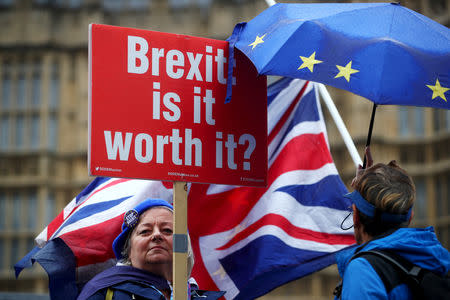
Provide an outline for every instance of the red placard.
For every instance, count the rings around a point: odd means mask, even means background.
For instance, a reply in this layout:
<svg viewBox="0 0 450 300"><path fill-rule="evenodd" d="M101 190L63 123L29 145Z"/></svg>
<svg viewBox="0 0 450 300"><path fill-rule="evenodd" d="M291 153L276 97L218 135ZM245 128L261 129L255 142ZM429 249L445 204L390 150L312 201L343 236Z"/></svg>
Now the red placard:
<svg viewBox="0 0 450 300"><path fill-rule="evenodd" d="M235 52L236 62L234 72L233 96L230 103L225 104L228 49L228 42L210 39L151 31L103 25L91 24L90 28L89 51L89 171L91 175L238 185L265 186L267 181L267 85L265 76L259 76L250 61L239 51Z"/></svg>

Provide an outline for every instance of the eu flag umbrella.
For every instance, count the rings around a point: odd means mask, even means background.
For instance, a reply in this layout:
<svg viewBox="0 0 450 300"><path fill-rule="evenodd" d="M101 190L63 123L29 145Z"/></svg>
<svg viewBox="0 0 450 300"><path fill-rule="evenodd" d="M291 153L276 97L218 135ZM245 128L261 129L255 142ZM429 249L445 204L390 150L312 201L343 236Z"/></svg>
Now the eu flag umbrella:
<svg viewBox="0 0 450 300"><path fill-rule="evenodd" d="M316 3L314 4L274 4L249 22L237 24L230 39L230 50L234 46L245 54L253 63L260 74L300 78L322 83L350 91L371 100L374 104L373 116L377 104L389 104L432 107L450 109L450 29L422 15L395 3ZM368 142L371 134L370 127Z"/></svg>

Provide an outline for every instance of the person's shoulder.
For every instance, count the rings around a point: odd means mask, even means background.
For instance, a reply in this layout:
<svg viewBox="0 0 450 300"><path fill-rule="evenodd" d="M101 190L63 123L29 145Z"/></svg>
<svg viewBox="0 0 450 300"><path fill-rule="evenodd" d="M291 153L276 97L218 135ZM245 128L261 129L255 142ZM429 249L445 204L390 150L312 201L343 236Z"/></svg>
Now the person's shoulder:
<svg viewBox="0 0 450 300"><path fill-rule="evenodd" d="M387 299L387 294L382 281L376 272L368 261L361 256L350 261L345 271L343 280L342 299Z"/></svg>
<svg viewBox="0 0 450 300"><path fill-rule="evenodd" d="M150 288L143 289L139 288L136 284L130 283L124 283L102 289L98 291L94 294L90 296L87 300L106 300L108 296L114 300L129 300L133 299L146 300L165 300L165 297L155 289L148 289Z"/></svg>
<svg viewBox="0 0 450 300"><path fill-rule="evenodd" d="M117 300L126 299L136 299L157 300L164 300L165 298L162 292L158 290L155 286L144 283L136 282L125 282L118 284L111 287L110 288L116 295Z"/></svg>
<svg viewBox="0 0 450 300"><path fill-rule="evenodd" d="M365 258L361 257L358 257L353 259L349 262L345 271L345 275L348 276L369 276L371 277L376 275L375 271L371 265Z"/></svg>
<svg viewBox="0 0 450 300"><path fill-rule="evenodd" d="M139 270L128 266L113 266L98 274L85 284L80 293L77 300L93 300L98 298L90 298L98 294L102 295L106 295L106 290L111 287L116 287L123 283L135 281L138 282L148 282L149 284L154 283L153 279L156 279L147 274L140 274L143 273Z"/></svg>

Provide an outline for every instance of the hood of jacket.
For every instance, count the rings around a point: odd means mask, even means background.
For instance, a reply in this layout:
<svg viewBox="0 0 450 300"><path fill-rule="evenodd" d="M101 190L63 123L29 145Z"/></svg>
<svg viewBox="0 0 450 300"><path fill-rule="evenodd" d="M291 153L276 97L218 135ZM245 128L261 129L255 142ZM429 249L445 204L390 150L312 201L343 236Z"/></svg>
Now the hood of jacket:
<svg viewBox="0 0 450 300"><path fill-rule="evenodd" d="M346 266L351 258L356 252L376 249L383 250L391 250L418 266L435 272L439 274L447 274L450 268L450 254L448 250L443 247L437 238L433 227L425 228L402 228L398 229L391 234L380 238L376 238L358 247L353 247L342 250L336 254L336 260L340 274L342 277Z"/></svg>

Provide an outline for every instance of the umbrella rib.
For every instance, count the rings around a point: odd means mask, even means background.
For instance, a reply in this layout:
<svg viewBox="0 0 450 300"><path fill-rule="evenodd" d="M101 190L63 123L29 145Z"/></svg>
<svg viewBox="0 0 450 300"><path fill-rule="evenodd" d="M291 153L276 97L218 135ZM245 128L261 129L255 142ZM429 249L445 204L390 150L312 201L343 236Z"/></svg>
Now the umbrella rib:
<svg viewBox="0 0 450 300"><path fill-rule="evenodd" d="M413 10L411 14L418 20L428 28L429 27L431 25L426 22L418 15L417 15ZM433 31L440 35L444 38L450 41L449 36L444 35L442 32L438 31ZM438 25L445 27L445 26L438 23L435 24ZM406 7L405 9L407 9Z"/></svg>
<svg viewBox="0 0 450 300"><path fill-rule="evenodd" d="M289 43L287 42L293 38L293 34L290 34L288 38L282 43L279 43L279 45L273 53L274 53L264 66L261 71L265 71L262 73L265 74L264 72L268 72L265 69L273 60L278 54L283 47L284 44ZM303 22L300 26L295 29L294 32L298 31L300 28L308 22L310 22L310 20ZM295 22L290 22L293 23ZM295 21L297 21L296 19Z"/></svg>
<svg viewBox="0 0 450 300"><path fill-rule="evenodd" d="M268 64L270 64L272 60L278 53L286 42L291 39L292 35L291 33L288 38L283 42L278 44L278 45L273 53L264 65L261 69L262 74L265 74L264 70ZM267 30L266 34L270 35L284 25L297 22L300 19L297 19L293 20L282 20L275 25L277 26L270 26L274 28L268 28L272 30ZM294 32L303 25L303 24L298 27L297 27Z"/></svg>
<svg viewBox="0 0 450 300"><path fill-rule="evenodd" d="M385 56L386 58L387 48L391 46L392 45L388 43L386 44L385 44L383 56L383 64L382 69L381 76L380 80L378 80L378 86L379 84L377 91L381 91L382 89L382 81L381 79L384 78L385 69L386 61ZM392 30L394 21L394 18L398 9L401 6L397 6L397 4L395 8L392 12L392 15L388 33L387 34L388 37L392 36L391 35ZM382 93L380 93L380 99ZM385 99L381 100L384 101L384 100Z"/></svg>
<svg viewBox="0 0 450 300"><path fill-rule="evenodd" d="M369 7L356 8L349 10L342 11L331 15L325 16L319 16L315 18L307 19L308 20L319 20L329 18L334 18L342 14L347 14L356 11L360 12L361 11L369 10L369 11L374 9L374 7L379 8L383 7L387 5L392 5L392 3L369 3L373 5ZM306 20L304 19L300 19L300 18L297 20ZM355 3L350 3L353 4L357 4Z"/></svg>

